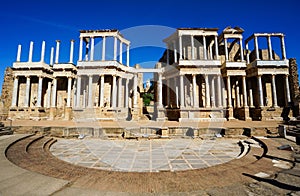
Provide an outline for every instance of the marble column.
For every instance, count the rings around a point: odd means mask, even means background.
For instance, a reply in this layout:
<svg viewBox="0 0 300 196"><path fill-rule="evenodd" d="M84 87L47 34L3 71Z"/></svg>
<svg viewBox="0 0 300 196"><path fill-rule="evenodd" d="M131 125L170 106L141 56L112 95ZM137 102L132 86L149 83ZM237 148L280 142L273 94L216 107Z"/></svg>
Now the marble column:
<svg viewBox="0 0 300 196"><path fill-rule="evenodd" d="M116 86L117 88L116 83L116 75L111 76L113 77L112 86L112 100L111 98L112 102L111 106L114 108L116 108L116 100L117 96L116 98L117 94L117 91Z"/></svg>
<svg viewBox="0 0 300 196"><path fill-rule="evenodd" d="M52 92L51 107L56 107L56 100L57 86L57 80L55 77L53 80Z"/></svg>
<svg viewBox="0 0 300 196"><path fill-rule="evenodd" d="M222 88L221 79L221 75L217 75L217 81L218 85L217 83L218 97L218 107L222 107Z"/></svg>
<svg viewBox="0 0 300 196"><path fill-rule="evenodd" d="M175 92L175 95L176 107L179 107L179 100L178 96L179 94L179 90L177 81L177 77L174 77Z"/></svg>
<svg viewBox="0 0 300 196"><path fill-rule="evenodd" d="M51 104L51 81L48 81L47 94L47 105L46 103L47 106L45 107L50 108Z"/></svg>
<svg viewBox="0 0 300 196"><path fill-rule="evenodd" d="M244 107L248 107L247 92L246 80L246 76L242 76L243 86L243 101L244 101L243 105Z"/></svg>
<svg viewBox="0 0 300 196"><path fill-rule="evenodd" d="M194 37L195 36L191 35L191 46L192 60L196 59L195 58L195 54L194 45Z"/></svg>
<svg viewBox="0 0 300 196"><path fill-rule="evenodd" d="M205 75L205 89L206 99L205 97L206 103L206 107L211 107L210 102L210 92L209 85L210 87L209 82L209 77L206 73Z"/></svg>
<svg viewBox="0 0 300 196"><path fill-rule="evenodd" d="M138 107L137 103L139 103L137 101L138 97L136 96L138 96L137 92L138 94L137 89L137 84L138 86L137 81L137 75L135 74L133 78L133 108L137 108Z"/></svg>
<svg viewBox="0 0 300 196"><path fill-rule="evenodd" d="M288 105L291 101L290 92L289 84L289 80L288 76L290 75L285 75L285 83L286 91L287 103Z"/></svg>
<svg viewBox="0 0 300 196"><path fill-rule="evenodd" d="M104 79L105 75L101 75L100 78L100 107L104 107Z"/></svg>
<svg viewBox="0 0 300 196"><path fill-rule="evenodd" d="M117 37L114 37L114 53L113 60L115 60L116 62L117 58Z"/></svg>
<svg viewBox="0 0 300 196"><path fill-rule="evenodd" d="M244 54L243 50L244 52L243 47L242 38L240 38L239 41L240 47L240 51L241 61L244 61Z"/></svg>
<svg viewBox="0 0 300 196"><path fill-rule="evenodd" d="M102 42L102 61L105 61L106 51L106 38L104 35Z"/></svg>
<svg viewBox="0 0 300 196"><path fill-rule="evenodd" d="M29 53L28 62L32 62L33 50L33 43L31 40L30 44Z"/></svg>
<svg viewBox="0 0 300 196"><path fill-rule="evenodd" d="M241 106L240 102L240 98L239 85L237 85L235 86L236 92L236 108L239 108Z"/></svg>
<svg viewBox="0 0 300 196"><path fill-rule="evenodd" d="M131 46L127 45L127 52L126 65L129 67L130 58L129 53L129 47Z"/></svg>
<svg viewBox="0 0 300 196"><path fill-rule="evenodd" d="M91 46L90 57L90 61L94 61L94 44L95 46L94 42L95 44L94 37L91 37L90 40Z"/></svg>
<svg viewBox="0 0 300 196"><path fill-rule="evenodd" d="M228 108L231 108L232 106L232 98L231 85L230 76L227 76L227 97L228 101L227 99L228 104Z"/></svg>
<svg viewBox="0 0 300 196"><path fill-rule="evenodd" d="M169 62L169 47L167 43L167 50L166 48L167 56L167 65L171 64Z"/></svg>
<svg viewBox="0 0 300 196"><path fill-rule="evenodd" d="M184 93L184 77L183 79L184 75L180 75L180 108L181 108L185 107L185 103L184 96L185 98Z"/></svg>
<svg viewBox="0 0 300 196"><path fill-rule="evenodd" d="M215 60L217 60L219 56L218 44L218 40L217 36L214 36L215 44L215 50L216 56Z"/></svg>
<svg viewBox="0 0 300 196"><path fill-rule="evenodd" d="M93 107L93 84L92 86L93 75L89 75L88 78L89 78L88 89L88 107L91 108Z"/></svg>
<svg viewBox="0 0 300 196"><path fill-rule="evenodd" d="M159 98L158 96L159 100L158 98L159 103L158 101L158 106L161 107L163 106L162 101L162 73L158 73L158 86Z"/></svg>
<svg viewBox="0 0 300 196"><path fill-rule="evenodd" d="M228 61L229 60L228 49L227 38L224 38L224 44L225 56L225 60Z"/></svg>
<svg viewBox="0 0 300 196"><path fill-rule="evenodd" d="M122 107L122 103L124 99L122 101L122 79L123 78L119 77L118 82L118 94L117 92L118 96L117 94L118 102L118 106L119 108Z"/></svg>
<svg viewBox="0 0 300 196"><path fill-rule="evenodd" d="M167 86L166 84L167 96L166 97L167 101L166 105L169 106L170 106L170 79L166 79Z"/></svg>
<svg viewBox="0 0 300 196"><path fill-rule="evenodd" d="M77 60L82 61L83 45L83 37L80 37L80 41L79 52L79 59Z"/></svg>
<svg viewBox="0 0 300 196"><path fill-rule="evenodd" d="M41 57L40 62L44 62L45 54L45 41L42 42L41 53Z"/></svg>
<svg viewBox="0 0 300 196"><path fill-rule="evenodd" d="M277 102L277 98L276 85L275 76L276 75L272 74L272 85L273 99L273 107L278 107Z"/></svg>
<svg viewBox="0 0 300 196"><path fill-rule="evenodd" d="M269 55L269 60L273 60L272 48L271 37L272 36L267 36L268 49Z"/></svg>
<svg viewBox="0 0 300 196"><path fill-rule="evenodd" d="M38 87L37 102L36 107L41 107L42 97L42 92L43 78L42 76L39 76Z"/></svg>
<svg viewBox="0 0 300 196"><path fill-rule="evenodd" d="M258 40L257 36L254 36L254 43L256 54L256 60L260 60L259 55L258 41Z"/></svg>
<svg viewBox="0 0 300 196"><path fill-rule="evenodd" d="M16 61L19 62L20 62L21 56L21 50L22 46L20 45L18 45L17 57Z"/></svg>
<svg viewBox="0 0 300 196"><path fill-rule="evenodd" d="M54 47L51 47L50 60L50 65L53 65L54 59Z"/></svg>
<svg viewBox="0 0 300 196"><path fill-rule="evenodd" d="M246 44L246 63L249 64L250 62L250 55L248 41Z"/></svg>
<svg viewBox="0 0 300 196"><path fill-rule="evenodd" d="M14 79L14 86L13 90L12 103L11 107L16 107L17 103L17 99L18 89L18 76L15 76Z"/></svg>
<svg viewBox="0 0 300 196"><path fill-rule="evenodd" d="M263 107L264 106L263 95L262 82L262 78L261 77L263 76L259 75L257 76L258 82L258 87L259 101L259 107Z"/></svg>
<svg viewBox="0 0 300 196"><path fill-rule="evenodd" d="M77 108L81 107L80 103L81 89L81 77L79 74L77 77L77 88L76 97L77 95L76 100L76 107L79 107Z"/></svg>
<svg viewBox="0 0 300 196"><path fill-rule="evenodd" d="M26 76L26 85L25 94L24 107L29 107L29 103L30 89L31 84L30 80L30 76Z"/></svg>
<svg viewBox="0 0 300 196"><path fill-rule="evenodd" d="M128 97L129 91L129 80L130 79L126 78L126 82L125 87L126 91L125 89L125 108L128 108L128 99L129 95Z"/></svg>
<svg viewBox="0 0 300 196"><path fill-rule="evenodd" d="M71 88L72 82L72 78L70 77L68 77L68 81L67 94L67 107L71 107L71 90L72 92Z"/></svg>
<svg viewBox="0 0 300 196"><path fill-rule="evenodd" d="M207 60L207 54L206 41L206 37L207 36L203 35L203 47L204 51L203 49L204 55L204 60Z"/></svg>
<svg viewBox="0 0 300 196"><path fill-rule="evenodd" d="M213 60L212 46L212 44L210 44L209 47L209 54L210 58L208 59Z"/></svg>
<svg viewBox="0 0 300 196"><path fill-rule="evenodd" d="M74 49L74 42L76 41L72 40L69 42L71 42L70 45L71 43L70 48L70 56L69 63L73 63L73 59Z"/></svg>
<svg viewBox="0 0 300 196"><path fill-rule="evenodd" d="M177 63L177 54L176 43L174 40L173 42L174 56L174 62Z"/></svg>
<svg viewBox="0 0 300 196"><path fill-rule="evenodd" d="M55 59L55 63L56 65L59 61L59 56L60 44L60 40L56 40L56 52Z"/></svg>
<svg viewBox="0 0 300 196"><path fill-rule="evenodd" d="M253 94L252 89L249 89L249 101L250 103L249 104L252 109L254 107L253 98Z"/></svg>
<svg viewBox="0 0 300 196"><path fill-rule="evenodd" d="M180 34L179 39L179 55L180 55L179 59L182 60L182 37ZM176 48L175 43L174 41L174 52ZM177 57L177 52L176 51L176 55ZM175 63L176 61L177 63L177 58L176 59Z"/></svg>
<svg viewBox="0 0 300 196"><path fill-rule="evenodd" d="M284 36L281 36L281 44L282 58L284 61L286 58L286 52L285 45Z"/></svg>
<svg viewBox="0 0 300 196"><path fill-rule="evenodd" d="M193 106L197 108L198 106L199 108L199 103L198 102L196 92L197 94L196 90L196 86L197 84L196 80L196 76L194 73L192 76L193 90Z"/></svg>
<svg viewBox="0 0 300 196"><path fill-rule="evenodd" d="M216 107L216 103L215 102L216 98L215 93L215 77L212 78L211 89L211 105L212 107Z"/></svg>
<svg viewBox="0 0 300 196"><path fill-rule="evenodd" d="M123 44L120 40L120 46L119 44L120 49L120 53L119 57L120 59L119 60L122 65L123 63L123 61L122 54L123 53L122 48Z"/></svg>

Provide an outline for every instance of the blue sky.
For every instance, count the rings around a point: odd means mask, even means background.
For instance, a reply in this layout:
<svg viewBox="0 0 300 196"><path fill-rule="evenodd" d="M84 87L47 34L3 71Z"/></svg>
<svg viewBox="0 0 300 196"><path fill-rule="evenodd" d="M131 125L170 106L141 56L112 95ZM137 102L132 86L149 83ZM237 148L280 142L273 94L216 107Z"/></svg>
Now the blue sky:
<svg viewBox="0 0 300 196"><path fill-rule="evenodd" d="M212 1L190 0L180 1L174 0L128 1L112 0L107 1L85 0L41 0L15 1L6 1L0 8L1 39L0 46L0 86L2 86L3 77L5 68L12 65L16 58L17 48L18 44L22 44L22 60L27 62L28 54L29 42L34 40L34 60L39 60L40 54L40 46L42 41L46 40L46 62L50 54L50 47L55 46L55 40L61 40L61 50L60 61L68 62L69 56L70 39L75 39L75 63L77 60L79 41L79 30L96 29L118 29L126 36L129 31L128 37L132 43L137 43L143 40L149 40L144 45L138 46L132 50L130 58L132 64L139 63L145 66L154 66L155 62L161 57L163 50L163 41L158 39L168 36L175 28L182 27L218 27L220 32L227 26L240 26L245 30L244 37L246 38L255 32L281 32L286 34L286 49L288 58L294 57L300 60L299 40L300 18L299 12L300 4L298 0L287 0L283 1L275 0L268 0L264 1L254 0L250 1L234 0L226 1L218 0ZM162 27L163 31L150 32L144 35L140 32L150 27Z"/></svg>

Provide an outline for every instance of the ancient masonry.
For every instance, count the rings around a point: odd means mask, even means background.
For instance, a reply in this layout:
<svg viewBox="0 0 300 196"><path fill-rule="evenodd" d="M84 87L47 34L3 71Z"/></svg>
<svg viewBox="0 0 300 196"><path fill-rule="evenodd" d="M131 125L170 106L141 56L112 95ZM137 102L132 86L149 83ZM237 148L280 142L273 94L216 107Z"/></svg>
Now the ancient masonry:
<svg viewBox="0 0 300 196"><path fill-rule="evenodd" d="M59 119L68 120L114 120L123 121L150 120L163 121L167 120L195 122L200 121L249 120L282 120L283 109L290 106L298 108L299 91L296 59L287 60L284 33L255 33L243 41L243 29L227 27L219 34L217 28L179 28L171 35L165 39L166 49L163 55L153 69L144 69L138 65L130 66L130 41L124 38L118 30L86 30L80 31L79 56L77 63L73 62L74 45L75 41L71 39L69 62L64 63L59 62L60 48L60 41L56 40L56 49L51 48L49 64L45 62L45 42L42 42L40 62L33 62L33 41L30 44L28 61L21 61L21 45L18 46L17 58L12 67L7 69L2 92L1 112L2 118L18 119L51 120ZM142 93L144 92L143 81L143 73L153 73L154 93L154 103L147 107L143 105Z"/></svg>

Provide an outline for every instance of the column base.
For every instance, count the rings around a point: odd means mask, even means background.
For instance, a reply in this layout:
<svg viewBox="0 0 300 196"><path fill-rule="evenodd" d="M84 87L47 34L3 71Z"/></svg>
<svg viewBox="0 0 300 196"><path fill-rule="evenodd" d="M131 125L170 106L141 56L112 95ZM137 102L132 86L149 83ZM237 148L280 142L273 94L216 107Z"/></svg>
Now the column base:
<svg viewBox="0 0 300 196"><path fill-rule="evenodd" d="M227 117L228 121L231 121L238 120L233 117L233 108L231 107L227 109Z"/></svg>
<svg viewBox="0 0 300 196"><path fill-rule="evenodd" d="M140 108L132 108L131 111L131 118L132 116L131 120L134 121L138 121L140 119L139 112L140 114L139 110L140 112Z"/></svg>
<svg viewBox="0 0 300 196"><path fill-rule="evenodd" d="M244 112L245 112L244 116L245 114L245 119L243 120L248 121L252 121L252 120L251 116L250 118L249 107L244 107Z"/></svg>
<svg viewBox="0 0 300 196"><path fill-rule="evenodd" d="M57 108L55 107L50 107L49 114L49 120L54 120L56 115Z"/></svg>
<svg viewBox="0 0 300 196"><path fill-rule="evenodd" d="M156 109L156 121L166 121L167 120L166 117L166 113L165 115L166 111L165 108L161 106L158 106Z"/></svg>
<svg viewBox="0 0 300 196"><path fill-rule="evenodd" d="M65 115L64 113L65 118L63 119L67 120L71 120L72 116L72 108L70 107L66 107L65 110Z"/></svg>

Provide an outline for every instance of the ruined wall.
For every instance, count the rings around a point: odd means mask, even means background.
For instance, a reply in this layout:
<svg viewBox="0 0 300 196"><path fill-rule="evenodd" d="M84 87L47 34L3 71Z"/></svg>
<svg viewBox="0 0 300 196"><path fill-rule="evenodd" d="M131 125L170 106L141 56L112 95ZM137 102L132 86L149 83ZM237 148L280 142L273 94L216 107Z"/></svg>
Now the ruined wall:
<svg viewBox="0 0 300 196"><path fill-rule="evenodd" d="M300 94L299 87L298 70L296 60L295 58L290 58L289 61L289 72L290 76L289 79L291 95L292 100L294 104L293 105L293 116L299 116L299 110Z"/></svg>
<svg viewBox="0 0 300 196"><path fill-rule="evenodd" d="M3 84L2 88L2 92L0 100L0 120L4 120L6 119L8 115L8 111L11 104L12 99L13 83L13 72L11 68L9 67L7 67L5 72Z"/></svg>

